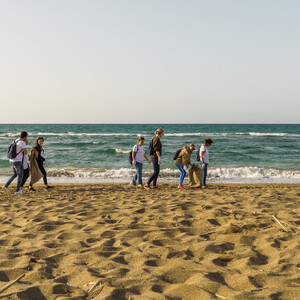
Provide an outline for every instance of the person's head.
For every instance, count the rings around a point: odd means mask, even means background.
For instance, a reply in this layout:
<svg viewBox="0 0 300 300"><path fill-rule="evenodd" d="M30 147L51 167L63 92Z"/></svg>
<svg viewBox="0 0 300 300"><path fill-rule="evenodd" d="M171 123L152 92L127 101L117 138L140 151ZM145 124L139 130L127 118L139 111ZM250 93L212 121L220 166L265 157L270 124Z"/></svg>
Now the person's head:
<svg viewBox="0 0 300 300"><path fill-rule="evenodd" d="M156 133L154 134L160 138L164 135L164 130L162 128L158 128L154 133Z"/></svg>
<svg viewBox="0 0 300 300"><path fill-rule="evenodd" d="M25 131L23 131L21 132L19 137L21 137L19 138L23 140L27 139L28 133Z"/></svg>
<svg viewBox="0 0 300 300"><path fill-rule="evenodd" d="M138 140L138 145L141 146L144 144L144 137L139 137Z"/></svg>
<svg viewBox="0 0 300 300"><path fill-rule="evenodd" d="M41 148L43 144L44 140L44 138L42 137L38 137L36 140L35 146L36 146Z"/></svg>
<svg viewBox="0 0 300 300"><path fill-rule="evenodd" d="M209 147L210 146L214 143L212 139L204 139L204 145Z"/></svg>
<svg viewBox="0 0 300 300"><path fill-rule="evenodd" d="M195 145L193 143L188 146L189 151L191 151L191 152L195 150Z"/></svg>

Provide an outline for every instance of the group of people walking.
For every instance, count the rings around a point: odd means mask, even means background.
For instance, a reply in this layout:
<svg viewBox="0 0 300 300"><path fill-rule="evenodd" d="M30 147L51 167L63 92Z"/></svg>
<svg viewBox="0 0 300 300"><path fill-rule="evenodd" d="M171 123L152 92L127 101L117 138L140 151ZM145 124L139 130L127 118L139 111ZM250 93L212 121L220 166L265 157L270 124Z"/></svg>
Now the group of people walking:
<svg viewBox="0 0 300 300"><path fill-rule="evenodd" d="M37 137L35 144L29 154L27 149L28 143L28 132L22 131L18 139L13 142L9 148L8 155L10 158L10 163L14 173L2 188L7 189L14 179L17 177L16 194L23 194L25 191L24 186L30 175L29 191L35 191L33 184L38 182L42 177L46 190L53 188L47 184L47 173L44 167L44 163L49 163L45 157L43 147L44 137ZM143 188L148 189L157 189L157 180L160 172L160 168L162 161L162 148L161 139L164 135L164 129L158 128L154 133L155 135L149 144L148 151L150 156L150 160L146 157L144 146L144 137L139 137L136 145L134 145L131 155L132 165L136 166L136 172L133 177L131 183L133 186L143 187L142 176L143 162L145 159L150 166L151 162L153 166L153 171ZM193 143L178 150L173 158L176 166L180 172L179 183L178 188L183 188L183 181L186 176L186 172L191 164L191 155L196 148ZM208 147L215 143L210 139L205 139L203 145L200 147L198 155L202 165L202 187L206 187L207 170L209 163L209 154Z"/></svg>
<svg viewBox="0 0 300 300"><path fill-rule="evenodd" d="M150 189L157 189L157 179L159 175L160 171L160 166L162 162L162 145L160 141L164 134L164 130L161 128L159 128L154 132L155 136L149 144L148 151L151 159L149 160L145 154L144 143L144 137L139 137L137 144L133 148L131 153L132 157L132 163L136 168L136 172L133 176L131 183L133 186L143 187L142 176L143 160L145 159L150 165L150 160L153 166L153 173L152 173L143 188ZM186 172L191 164L191 156L195 148L195 144L190 144L189 146L185 146L177 151L175 161L175 166L179 169L180 173L179 182L178 188L183 188L183 181L186 176ZM197 156L201 162L202 168L202 186L203 188L207 187L206 183L208 164L209 166L209 154L208 147L214 143L212 139L204 139L204 142L198 151L199 151L199 155L195 155Z"/></svg>
<svg viewBox="0 0 300 300"><path fill-rule="evenodd" d="M47 159L46 159L44 154L44 150L42 146L44 142L44 137L37 137L35 144L29 154L27 149L28 143L28 133L25 131L21 131L19 138L12 143L9 148L8 155L10 158L10 163L13 170L13 174L10 178L6 183L3 188L7 189L14 179L17 177L16 194L22 194L26 192L24 186L30 175L29 191L35 191L33 184L37 182L42 178L43 178L45 189L51 189L52 187L48 185L47 179L47 175L46 171L44 167L44 163L48 163ZM29 162L30 164L30 170L29 167Z"/></svg>

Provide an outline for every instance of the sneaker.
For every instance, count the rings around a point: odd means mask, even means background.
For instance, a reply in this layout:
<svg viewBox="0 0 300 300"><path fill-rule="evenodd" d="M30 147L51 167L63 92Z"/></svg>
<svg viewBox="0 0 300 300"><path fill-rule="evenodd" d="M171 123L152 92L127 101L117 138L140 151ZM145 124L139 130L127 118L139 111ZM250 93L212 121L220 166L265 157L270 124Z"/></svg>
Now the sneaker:
<svg viewBox="0 0 300 300"><path fill-rule="evenodd" d="M183 186L184 185L180 184L179 183L178 188L183 188Z"/></svg>
<svg viewBox="0 0 300 300"><path fill-rule="evenodd" d="M157 186L153 186L152 189L158 189L158 187Z"/></svg>
<svg viewBox="0 0 300 300"><path fill-rule="evenodd" d="M205 186L202 186L202 189L206 189L207 188L206 184Z"/></svg>
<svg viewBox="0 0 300 300"><path fill-rule="evenodd" d="M151 189L150 185L147 184L143 187L146 189Z"/></svg>
<svg viewBox="0 0 300 300"><path fill-rule="evenodd" d="M49 190L54 188L52 186L48 186L44 189Z"/></svg>
<svg viewBox="0 0 300 300"><path fill-rule="evenodd" d="M21 188L22 192L25 193L27 192L27 190L23 188Z"/></svg>
<svg viewBox="0 0 300 300"><path fill-rule="evenodd" d="M30 186L29 191L37 191L32 187L31 188Z"/></svg>
<svg viewBox="0 0 300 300"><path fill-rule="evenodd" d="M140 183L138 186L138 188L142 188L143 187Z"/></svg>
<svg viewBox="0 0 300 300"><path fill-rule="evenodd" d="M130 182L130 185L135 186L137 185L132 182Z"/></svg>
<svg viewBox="0 0 300 300"><path fill-rule="evenodd" d="M17 194L22 195L23 194L22 190L19 190L14 193Z"/></svg>
<svg viewBox="0 0 300 300"><path fill-rule="evenodd" d="M5 186L1 187L5 190L9 189Z"/></svg>

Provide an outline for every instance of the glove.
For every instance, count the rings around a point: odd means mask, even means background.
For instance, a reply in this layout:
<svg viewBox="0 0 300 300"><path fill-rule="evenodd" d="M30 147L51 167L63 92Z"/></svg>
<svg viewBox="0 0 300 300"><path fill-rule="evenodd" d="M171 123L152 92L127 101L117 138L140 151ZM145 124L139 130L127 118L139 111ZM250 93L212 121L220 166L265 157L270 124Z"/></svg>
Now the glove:
<svg viewBox="0 0 300 300"><path fill-rule="evenodd" d="M134 159L133 158L132 165L136 165L136 160Z"/></svg>
<svg viewBox="0 0 300 300"><path fill-rule="evenodd" d="M162 160L160 156L158 158L158 164L160 165L162 162Z"/></svg>
<svg viewBox="0 0 300 300"><path fill-rule="evenodd" d="M185 165L184 164L183 168L185 171L188 170L188 167Z"/></svg>

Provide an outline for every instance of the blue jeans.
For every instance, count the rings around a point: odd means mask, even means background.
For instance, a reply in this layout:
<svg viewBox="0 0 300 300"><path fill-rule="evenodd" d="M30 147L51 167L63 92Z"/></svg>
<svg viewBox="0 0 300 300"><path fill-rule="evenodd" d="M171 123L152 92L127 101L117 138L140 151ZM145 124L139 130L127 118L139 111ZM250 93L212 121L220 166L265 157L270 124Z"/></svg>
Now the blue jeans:
<svg viewBox="0 0 300 300"><path fill-rule="evenodd" d="M5 185L6 188L8 188L8 187L16 177L18 177L16 189L16 191L19 191L20 189L21 184L23 176L23 165L22 161L18 161L16 162L11 162L11 165L14 173L13 174L10 179L9 179Z"/></svg>
<svg viewBox="0 0 300 300"><path fill-rule="evenodd" d="M206 186L206 184L207 172L208 164L204 163L202 165L202 186Z"/></svg>
<svg viewBox="0 0 300 300"><path fill-rule="evenodd" d="M153 171L154 171L149 178L147 184L150 185L153 180L153 186L156 186L157 179L159 175L160 171L160 165L158 164L158 160L151 160L153 165Z"/></svg>
<svg viewBox="0 0 300 300"><path fill-rule="evenodd" d="M184 168L177 164L175 164L179 170L180 172L179 184L182 185L185 177L186 175L186 170L185 172Z"/></svg>
<svg viewBox="0 0 300 300"><path fill-rule="evenodd" d="M142 173L143 163L136 162L136 172L133 176L132 182L133 186L134 184L135 186L138 179L138 184L141 185L142 185Z"/></svg>

